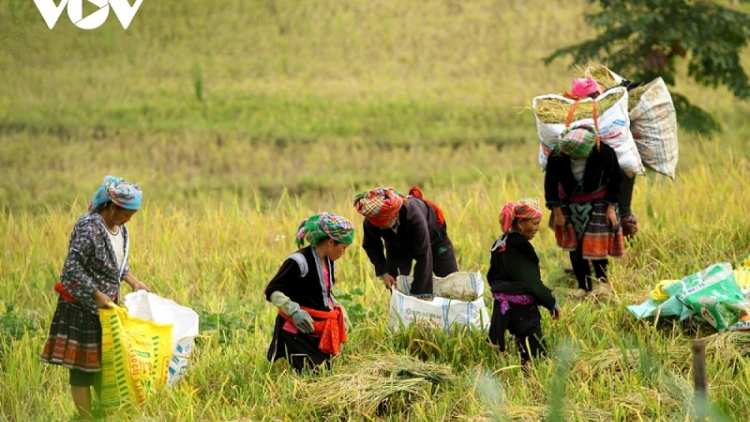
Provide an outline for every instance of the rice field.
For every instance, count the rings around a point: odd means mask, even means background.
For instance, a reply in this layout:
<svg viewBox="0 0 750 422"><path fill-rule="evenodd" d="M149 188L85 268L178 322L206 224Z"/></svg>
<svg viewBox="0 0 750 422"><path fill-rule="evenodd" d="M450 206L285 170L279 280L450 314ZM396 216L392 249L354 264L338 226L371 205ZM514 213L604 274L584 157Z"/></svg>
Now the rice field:
<svg viewBox="0 0 750 422"><path fill-rule="evenodd" d="M744 421L750 404L750 334L718 334L706 324L634 320L625 307L643 302L657 281L680 278L718 262L737 264L750 253L750 155L748 106L722 91L695 86L682 72L676 89L723 122L724 132L707 138L680 131L680 159L674 181L650 172L636 181L632 207L642 230L628 246L626 257L609 265L614 294L607 300L574 299L575 280L562 270L569 262L547 229L532 241L540 257L543 277L562 305L564 315L557 323L542 315L551 357L524 373L514 349L503 355L486 345L483 332L446 333L416 329L394 333L388 326L389 294L376 278L358 239L337 265L338 295L354 324L348 342L328 373L297 375L282 361L272 364L265 359L275 311L261 292L282 262L293 250L298 220L325 209L362 224L351 203L355 192L386 184L404 191L415 184L444 209L461 270L487 272L490 246L499 233L497 217L505 200L544 195L531 99L538 95L563 93L578 72L561 61L545 68L540 59L556 48L592 36L580 15L588 2L539 1L315 2L222 0L213 2L145 1L126 32L113 17L93 32L79 30L63 16L50 32L32 1L6 0L0 5L0 75L0 321L0 421L75 420L65 370L38 362L57 297L52 289L60 274L71 229L106 173L142 183L146 203L130 222L132 271L157 293L198 311L202 328L183 383L155 391L145 405L107 419L119 421L693 421L691 339L706 338L711 421ZM561 25L580 25L580 31L560 31Z"/></svg>

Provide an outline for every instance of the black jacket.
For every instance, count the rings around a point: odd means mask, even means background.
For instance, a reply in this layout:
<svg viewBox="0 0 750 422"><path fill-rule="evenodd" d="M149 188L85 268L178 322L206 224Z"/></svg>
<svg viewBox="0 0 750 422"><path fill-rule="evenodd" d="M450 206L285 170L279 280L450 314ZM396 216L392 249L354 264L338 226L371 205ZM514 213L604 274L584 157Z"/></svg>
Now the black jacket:
<svg viewBox="0 0 750 422"><path fill-rule="evenodd" d="M574 193L593 193L605 186L607 190L604 202L616 205L621 187L622 175L616 154L612 148L601 142L599 152L595 147L586 160L586 165L583 177L580 183L576 180L572 172L570 156L565 154L553 155L549 157L545 175L545 198L547 207L560 206L568 202ZM568 198L567 202L561 199L558 190L558 185L561 185Z"/></svg>
<svg viewBox="0 0 750 422"><path fill-rule="evenodd" d="M549 288L545 286L541 279L539 264L539 260L531 243L522 235L515 231L511 231L499 238L505 240L505 250L501 252L493 250L491 254L491 262L487 277L492 293L504 293L514 295L531 295L535 297L538 303L550 310L554 308L556 301Z"/></svg>
<svg viewBox="0 0 750 422"><path fill-rule="evenodd" d="M328 260L330 283L330 289L326 287L322 277L322 270L316 257L314 249L309 246L299 250L287 258L267 286L265 290L266 299L270 301L271 294L276 291L280 291L301 306L323 311L328 311L334 307L331 291L335 283L334 261Z"/></svg>
<svg viewBox="0 0 750 422"><path fill-rule="evenodd" d="M401 207L396 231L389 229L382 230L365 219L363 227L363 241L362 245L378 276L386 274L389 270L384 250L389 254L405 256L415 260L413 271L414 285L432 285L433 261L433 253L449 241L445 227L439 227L437 223L437 217L434 209L419 198L409 197L408 205ZM399 274L390 274L395 277Z"/></svg>

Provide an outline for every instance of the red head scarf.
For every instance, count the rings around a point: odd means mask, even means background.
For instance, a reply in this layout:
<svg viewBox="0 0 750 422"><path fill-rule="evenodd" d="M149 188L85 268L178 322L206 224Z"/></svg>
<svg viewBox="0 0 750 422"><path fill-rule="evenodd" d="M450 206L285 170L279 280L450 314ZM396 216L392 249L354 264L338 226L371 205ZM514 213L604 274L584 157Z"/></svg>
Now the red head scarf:
<svg viewBox="0 0 750 422"><path fill-rule="evenodd" d="M511 201L505 204L499 217L499 221L502 228L503 233L507 232L511 229L514 219L524 220L542 217L542 210L539 198L528 198L515 201Z"/></svg>
<svg viewBox="0 0 750 422"><path fill-rule="evenodd" d="M398 215L402 205L408 203L407 199L397 191L390 187L385 188L378 188L365 192L356 195L354 205L357 211L373 224L379 226L386 224L389 220Z"/></svg>

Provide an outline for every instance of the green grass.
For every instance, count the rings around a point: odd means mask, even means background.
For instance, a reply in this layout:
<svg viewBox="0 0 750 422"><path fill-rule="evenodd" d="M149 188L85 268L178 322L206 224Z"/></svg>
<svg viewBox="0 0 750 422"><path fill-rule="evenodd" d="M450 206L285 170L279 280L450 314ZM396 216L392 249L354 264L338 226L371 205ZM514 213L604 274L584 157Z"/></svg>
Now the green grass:
<svg viewBox="0 0 750 422"><path fill-rule="evenodd" d="M271 366L265 359L274 313L261 291L293 247L297 221L323 209L361 221L350 204L355 192L389 184L405 191L415 183L445 210L461 269L486 272L489 246L498 233L497 216L505 200L543 195L533 114L527 109L535 95L565 91L575 73L560 62L545 68L540 57L592 35L580 17L586 2L434 1L421 2L145 1L126 32L113 16L99 29L86 32L73 27L65 13L51 32L31 1L9 0L0 3L0 170L0 303L13 305L12 313L0 306L0 421L68 420L74 416L65 370L38 362L56 299L53 289L65 257L70 230L106 173L142 182L147 203L129 224L133 240L131 268L159 294L196 309L205 322L184 384L157 392L144 408L112 419L148 421L453 420L690 421L692 390L691 338L713 335L709 327L635 321L624 307L644 300L658 280L679 278L719 261L737 262L750 252L748 107L723 91L700 88L681 75L676 89L725 123L724 134L705 139L681 132L679 173L675 182L653 174L637 179L633 204L641 229L625 258L610 265L615 294L610 302L579 301L569 296L576 282L561 271L568 261L547 229L534 241L545 278L562 303L565 313L561 322L543 321L553 355L524 376L515 353L500 355L485 345L483 334L447 335L414 331L393 334L387 329L389 295L376 280L358 239L337 268L338 287L356 325L343 354L326 376L295 375L283 362ZM342 403L323 404L306 394L323 379L352 372L364 356L408 356L444 366L453 374L452 383L413 386L376 415ZM708 360L709 400L729 420L744 420L750 401L750 370L746 335L711 337Z"/></svg>

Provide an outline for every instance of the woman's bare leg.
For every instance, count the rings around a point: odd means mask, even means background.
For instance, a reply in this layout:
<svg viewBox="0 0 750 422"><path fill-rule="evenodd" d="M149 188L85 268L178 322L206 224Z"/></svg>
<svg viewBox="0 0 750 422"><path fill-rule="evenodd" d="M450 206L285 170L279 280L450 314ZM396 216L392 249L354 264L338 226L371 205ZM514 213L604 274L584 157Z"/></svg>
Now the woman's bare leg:
<svg viewBox="0 0 750 422"><path fill-rule="evenodd" d="M91 412L91 390L89 386L79 386L71 385L71 391L76 408L81 419L87 421L93 420Z"/></svg>

